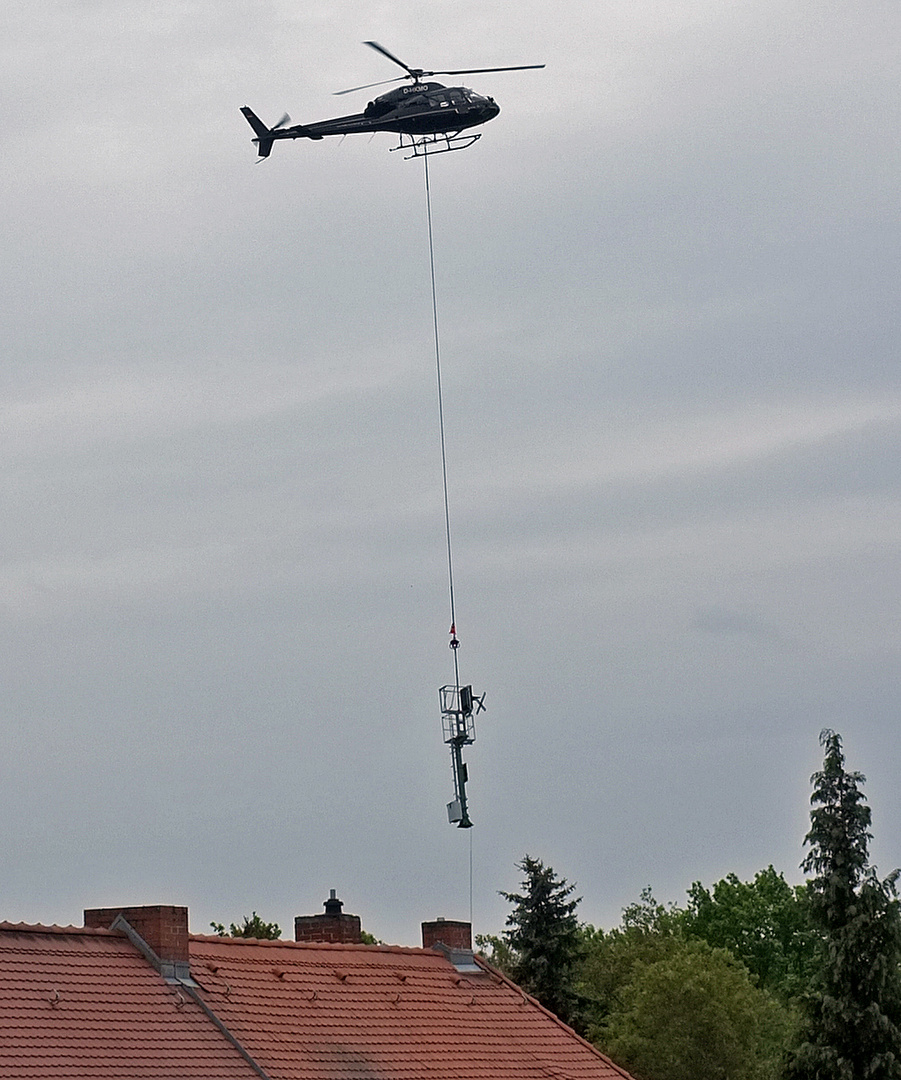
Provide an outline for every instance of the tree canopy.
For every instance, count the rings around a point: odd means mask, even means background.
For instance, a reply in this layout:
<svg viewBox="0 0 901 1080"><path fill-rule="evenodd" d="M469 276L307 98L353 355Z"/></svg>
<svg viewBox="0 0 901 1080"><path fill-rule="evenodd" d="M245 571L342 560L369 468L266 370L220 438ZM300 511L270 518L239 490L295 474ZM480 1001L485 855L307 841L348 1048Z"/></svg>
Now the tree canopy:
<svg viewBox="0 0 901 1080"><path fill-rule="evenodd" d="M811 821L802 868L809 880L793 887L771 865L744 882L733 872L711 886L694 881L684 906L659 904L648 887L623 911L620 925L609 930L578 924L572 886L537 859L527 856L517 865L524 873L521 893L501 893L513 906L503 936L477 936L477 944L490 947L489 959L642 1080L901 1080L901 906L896 889L898 870L881 880L868 860L871 817L862 789L866 778L845 768L840 736L827 730L820 735L825 754L823 768L812 776Z"/></svg>
<svg viewBox="0 0 901 1080"><path fill-rule="evenodd" d="M514 906L506 921L509 929L504 932L503 939L509 950L510 971L514 979L547 1008L569 1023L577 1023L577 1001L574 984L577 964L580 957L582 937L575 911L581 898L569 899L575 888L539 860L526 855L516 866L525 874L521 883L522 893L500 892Z"/></svg>
<svg viewBox="0 0 901 1080"><path fill-rule="evenodd" d="M791 1058L788 1071L789 1080L899 1080L901 1076L901 915L896 890L897 870L882 881L868 862L871 814L861 790L866 778L859 772L846 772L840 735L825 729L820 736L825 752L823 768L812 775L811 828L804 841L810 847L801 869L815 875L810 882L810 909L812 922L821 934L817 968L812 989L804 999L805 1012L802 1037Z"/></svg>
<svg viewBox="0 0 901 1080"><path fill-rule="evenodd" d="M241 927L231 922L228 931L222 923L211 922L210 926L219 937L233 937L275 940L279 939L281 935L281 929L276 922L268 923L262 920L254 910L251 917L245 916Z"/></svg>
<svg viewBox="0 0 901 1080"><path fill-rule="evenodd" d="M589 1030L599 1032L608 1018L622 1007L624 989L631 983L638 965L653 964L671 955L679 946L681 911L673 905L667 907L658 903L649 888L643 889L639 901L624 908L620 926L607 931L587 925L583 927L583 957L579 971L579 988L584 1001Z"/></svg>
<svg viewBox="0 0 901 1080"><path fill-rule="evenodd" d="M618 1004L594 1035L600 1046L616 1061L640 1077L667 1080L775 1080L779 1070L783 1043L790 1021L784 1009L766 993L757 988L744 965L724 949L716 949L699 940L676 935L656 961L636 960L627 982L619 989Z"/></svg>
<svg viewBox="0 0 901 1080"><path fill-rule="evenodd" d="M806 988L812 976L818 937L810 922L808 886L790 886L771 865L755 875L753 881L743 882L732 872L709 889L696 881L688 891L688 906L681 916L681 924L688 935L705 941L712 946L727 949L740 960L757 979L758 985L778 994L784 1001L793 998Z"/></svg>

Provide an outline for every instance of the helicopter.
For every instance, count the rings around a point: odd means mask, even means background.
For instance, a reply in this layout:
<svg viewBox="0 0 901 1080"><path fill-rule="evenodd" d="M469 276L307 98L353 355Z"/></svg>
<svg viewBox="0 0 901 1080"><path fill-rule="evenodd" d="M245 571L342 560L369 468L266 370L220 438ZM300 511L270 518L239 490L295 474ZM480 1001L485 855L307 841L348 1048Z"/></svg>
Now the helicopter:
<svg viewBox="0 0 901 1080"><path fill-rule="evenodd" d="M290 117L286 114L272 127L267 127L248 106L240 109L254 131L259 159L268 158L275 140L304 138L320 140L326 136L387 131L400 135L400 145L391 149L412 149L415 156L461 149L473 144L481 135L467 131L496 117L500 110L493 98L482 96L465 87L448 87L436 82L423 81L435 75L455 75L544 68L544 64L442 71L428 71L410 67L377 42L366 40L366 44L405 70L404 76L339 91L336 96L351 93L392 82L411 80L411 85L397 88L377 97L360 113L312 123L291 125Z"/></svg>

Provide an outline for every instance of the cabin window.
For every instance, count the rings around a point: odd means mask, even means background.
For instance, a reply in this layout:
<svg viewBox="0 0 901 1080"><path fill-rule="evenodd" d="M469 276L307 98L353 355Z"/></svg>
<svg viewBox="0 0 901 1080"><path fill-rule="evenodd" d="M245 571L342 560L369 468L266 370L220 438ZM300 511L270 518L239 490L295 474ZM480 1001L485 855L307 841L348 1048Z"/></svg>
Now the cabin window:
<svg viewBox="0 0 901 1080"><path fill-rule="evenodd" d="M377 100L369 103L364 111L364 116L371 119L380 117L391 111L394 107L394 103Z"/></svg>

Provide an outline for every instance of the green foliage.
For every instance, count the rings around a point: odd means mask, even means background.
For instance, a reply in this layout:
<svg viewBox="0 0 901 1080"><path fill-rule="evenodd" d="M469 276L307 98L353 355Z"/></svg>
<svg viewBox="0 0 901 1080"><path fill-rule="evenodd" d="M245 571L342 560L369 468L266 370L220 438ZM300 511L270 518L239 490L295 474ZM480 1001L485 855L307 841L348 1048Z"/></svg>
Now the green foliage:
<svg viewBox="0 0 901 1080"><path fill-rule="evenodd" d="M622 925L623 931L634 936L668 936L680 930L683 912L674 904L666 906L656 901L650 887L646 886L641 892L639 901L625 907L622 913Z"/></svg>
<svg viewBox="0 0 901 1080"><path fill-rule="evenodd" d="M477 934L474 939L477 947L488 962L507 976L513 978L513 969L516 958L509 944L501 936L486 934Z"/></svg>
<svg viewBox="0 0 901 1080"><path fill-rule="evenodd" d="M689 903L686 911L681 914L681 924L686 934L703 940L712 946L727 949L743 963L756 978L758 985L775 993L784 1001L791 1000L808 987L813 974L818 935L811 925L807 886L793 887L787 884L782 874L770 867L756 874L752 882L741 882L735 874L730 874L709 889L696 881L688 891Z"/></svg>
<svg viewBox="0 0 901 1080"><path fill-rule="evenodd" d="M871 813L861 789L866 779L860 772L849 773L845 771L840 735L825 729L819 738L826 751L823 769L813 774L810 782L815 786L811 798L811 828L804 841L811 848L801 865L806 874L814 871L816 875L811 882L811 907L814 915L827 932L841 928L847 923L850 911L854 905L857 888L868 871L868 842L872 837L869 831Z"/></svg>
<svg viewBox="0 0 901 1080"><path fill-rule="evenodd" d="M229 936L237 938L247 938L275 940L281 937L281 929L277 923L265 923L254 910L251 917L245 916L242 927L232 923L227 932L224 924L213 922L209 924L218 936L223 937Z"/></svg>
<svg viewBox="0 0 901 1080"><path fill-rule="evenodd" d="M871 814L862 792L863 774L845 771L840 735L825 729L820 737L825 753L823 769L813 774L811 828L804 841L810 848L801 868L816 875L810 883L811 919L822 934L817 975L812 992L806 996L803 1035L790 1060L788 1074L791 1080L899 1080L901 1076L901 916L896 890L897 871L881 882L867 860Z"/></svg>
<svg viewBox="0 0 901 1080"><path fill-rule="evenodd" d="M608 1017L623 1007L622 991L632 980L636 965L653 963L670 955L678 946L680 911L673 906L665 907L656 901L649 888L644 888L638 902L623 909L622 925L609 931L597 930L590 926L583 927L583 958L579 970L579 990L585 1005L587 1023L591 1031L598 1031Z"/></svg>
<svg viewBox="0 0 901 1080"><path fill-rule="evenodd" d="M574 889L565 879L558 879L552 868L527 855L516 866L525 876L521 883L523 893L500 893L515 906L505 922L510 929L504 931L503 940L509 950L511 976L516 982L567 1023L575 1025L578 1021L578 1002L574 987L576 966L580 957L582 937L575 914L579 899L569 899Z"/></svg>
<svg viewBox="0 0 901 1080"><path fill-rule="evenodd" d="M659 904L648 887L638 901L624 909L621 925L609 931L583 927L584 960L581 966L579 988L585 1003L588 1032L593 1041L616 1061L647 1080L770 1080L778 1075L784 1048L795 1025L793 1010L756 985L755 978L737 957L688 933L689 912L674 905Z"/></svg>
<svg viewBox="0 0 901 1080"><path fill-rule="evenodd" d="M634 959L628 979L617 991L618 1005L594 1034L600 1046L619 1064L646 1080L771 1080L778 1075L783 1044L791 1019L783 1007L755 986L746 968L726 951L671 933L657 940L657 959ZM654 955L645 947L644 956Z"/></svg>
<svg viewBox="0 0 901 1080"><path fill-rule="evenodd" d="M811 828L805 840L810 849L801 867L814 878L803 886L790 886L771 865L746 883L731 873L709 888L696 881L689 890L687 907L659 904L648 888L624 911L620 926L608 931L577 925L571 886L528 855L518 865L525 875L522 894L502 894L515 905L505 935L475 938L490 961L593 1040L619 1064L646 1080L901 1080L901 906L896 889L898 870L882 881L868 862L870 814L862 792L863 775L845 771L840 736L826 730L820 737L825 750L824 768L813 776Z"/></svg>

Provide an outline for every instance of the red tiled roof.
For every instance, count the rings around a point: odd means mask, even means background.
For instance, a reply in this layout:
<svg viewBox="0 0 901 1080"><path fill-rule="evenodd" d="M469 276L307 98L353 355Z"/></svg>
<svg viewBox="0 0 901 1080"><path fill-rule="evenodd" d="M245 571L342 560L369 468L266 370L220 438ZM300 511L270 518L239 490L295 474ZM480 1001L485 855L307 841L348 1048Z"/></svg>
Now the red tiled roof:
<svg viewBox="0 0 901 1080"><path fill-rule="evenodd" d="M277 942L193 936L188 942L193 985L165 980L123 932L106 930L0 924L0 1080L252 1080L490 1080L630 1080L629 1076L502 976L483 965L476 971L458 971L442 951L400 947Z"/></svg>
<svg viewBox="0 0 901 1080"><path fill-rule="evenodd" d="M166 983L122 934L106 931L4 924L0 924L0 1077L10 1080L219 1080L259 1080L259 1076L209 1020L199 1005L189 1000L179 988Z"/></svg>
<svg viewBox="0 0 901 1080"><path fill-rule="evenodd" d="M526 1080L623 1080L629 1076L512 984L486 967L477 974L460 974L440 951L384 946L306 944L195 937L190 938L191 973L205 1002L273 1080Z"/></svg>

